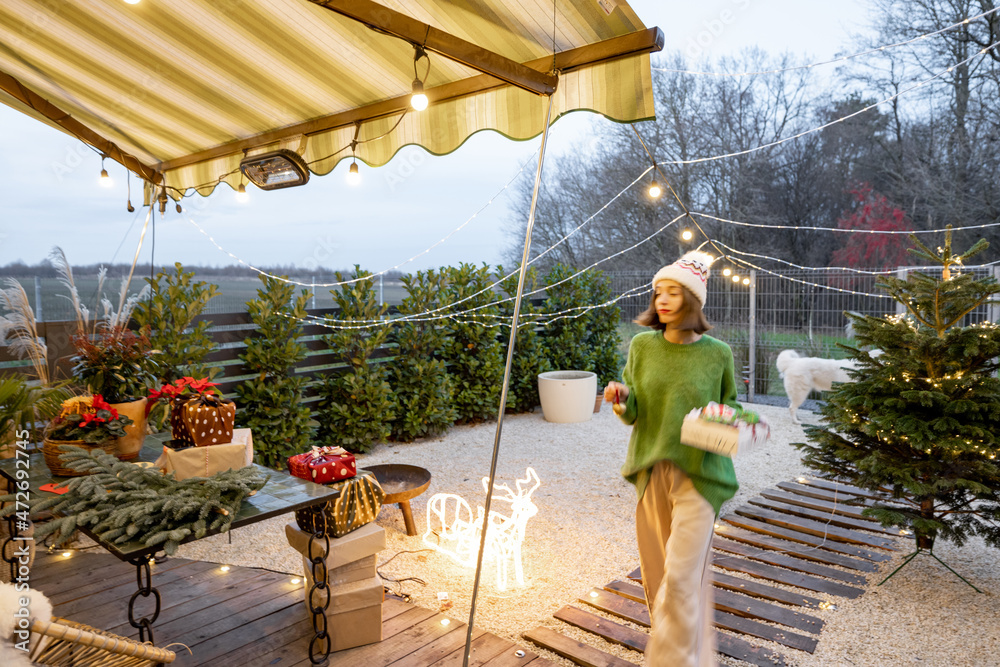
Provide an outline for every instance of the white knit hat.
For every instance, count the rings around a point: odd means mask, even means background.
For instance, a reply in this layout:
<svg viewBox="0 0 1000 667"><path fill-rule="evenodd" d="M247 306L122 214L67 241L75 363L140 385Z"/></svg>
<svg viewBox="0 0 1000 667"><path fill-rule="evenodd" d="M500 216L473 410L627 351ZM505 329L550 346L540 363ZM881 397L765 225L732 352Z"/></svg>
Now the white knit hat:
<svg viewBox="0 0 1000 667"><path fill-rule="evenodd" d="M662 267L654 276L652 281L653 289L660 280L673 280L685 287L698 299L701 305L705 305L707 290L706 285L709 274L709 267L715 259L706 253L698 251L690 251L672 264Z"/></svg>

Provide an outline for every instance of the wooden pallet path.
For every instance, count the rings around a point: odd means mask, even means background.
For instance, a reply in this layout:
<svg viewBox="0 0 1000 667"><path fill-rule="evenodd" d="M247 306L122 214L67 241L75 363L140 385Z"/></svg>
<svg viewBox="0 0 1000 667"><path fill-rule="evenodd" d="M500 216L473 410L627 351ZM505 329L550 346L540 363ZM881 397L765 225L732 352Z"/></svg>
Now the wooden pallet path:
<svg viewBox="0 0 1000 667"><path fill-rule="evenodd" d="M825 621L810 611L814 609L835 607L836 598L854 599L864 594L869 575L877 572L900 548L900 530L884 527L861 513L868 506L893 500L882 494L872 493L831 480L801 478L795 482L781 482L720 519L713 542L713 556L718 653L759 667L773 667L788 664L798 652L814 653L821 640ZM649 628L650 618L641 581L639 568L629 574L630 581L613 581L583 593L575 605L568 605L554 613L554 619L634 652L643 652L648 640L648 632L636 628ZM629 661L569 637L553 629L541 627L524 634L525 638L586 667L622 667L639 662L639 653ZM762 639L781 646L780 652L755 643Z"/></svg>
<svg viewBox="0 0 1000 667"><path fill-rule="evenodd" d="M292 576L260 569L232 566L225 572L216 564L171 557L151 565L153 586L161 593L161 613L153 627L156 644L162 647L175 642L189 646L191 654L179 646L170 647L179 655L173 665L184 667L207 665L214 667L305 667L309 665L308 646L313 634L311 619L304 603L303 583L292 584ZM138 636L127 620L127 601L137 588L135 568L104 552L72 552L68 559L58 554L39 554L31 570L31 585L46 594L53 603L55 615L88 624L126 637ZM443 626L444 615L389 597L383 604L381 642L330 654L331 666L461 667L468 625L452 618ZM548 667L552 662L507 640L474 628L470 664L486 667ZM138 615L152 613L141 597L136 605Z"/></svg>

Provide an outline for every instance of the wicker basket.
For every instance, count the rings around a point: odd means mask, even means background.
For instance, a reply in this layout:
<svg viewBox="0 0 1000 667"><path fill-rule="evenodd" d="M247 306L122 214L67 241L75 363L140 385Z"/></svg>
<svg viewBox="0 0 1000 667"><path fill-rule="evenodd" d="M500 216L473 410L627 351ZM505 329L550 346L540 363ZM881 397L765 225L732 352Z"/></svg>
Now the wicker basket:
<svg viewBox="0 0 1000 667"><path fill-rule="evenodd" d="M157 664L171 663L177 658L174 652L148 644L129 639L84 624L54 617L51 623L34 619L30 631L43 637L30 656L33 664L54 667L94 667L99 666L128 667L151 667Z"/></svg>
<svg viewBox="0 0 1000 667"><path fill-rule="evenodd" d="M46 465L55 476L68 477L75 477L87 474L65 466L60 457L62 453L58 447L65 445L70 445L90 451L100 449L111 455L116 455L118 442L114 439L96 444L86 443L82 441L57 441L44 438L42 450Z"/></svg>

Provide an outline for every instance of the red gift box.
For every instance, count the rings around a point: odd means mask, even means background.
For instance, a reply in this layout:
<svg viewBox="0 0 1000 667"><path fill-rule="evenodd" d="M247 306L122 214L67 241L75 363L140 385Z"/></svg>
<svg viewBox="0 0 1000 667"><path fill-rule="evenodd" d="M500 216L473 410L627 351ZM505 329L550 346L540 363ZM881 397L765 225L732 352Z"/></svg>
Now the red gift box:
<svg viewBox="0 0 1000 667"><path fill-rule="evenodd" d="M311 451L290 457L287 462L291 475L321 484L347 479L356 476L356 465L354 455L339 447L313 447Z"/></svg>

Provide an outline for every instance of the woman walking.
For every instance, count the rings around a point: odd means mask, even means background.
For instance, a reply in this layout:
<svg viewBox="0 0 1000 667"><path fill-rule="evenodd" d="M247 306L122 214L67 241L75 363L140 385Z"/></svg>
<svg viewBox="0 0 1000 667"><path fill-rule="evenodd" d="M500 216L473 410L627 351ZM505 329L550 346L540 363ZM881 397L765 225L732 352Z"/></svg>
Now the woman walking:
<svg viewBox="0 0 1000 667"><path fill-rule="evenodd" d="M625 424L633 426L623 474L637 489L636 528L643 584L651 618L650 640L645 651L647 667L696 667L716 665L713 599L710 554L715 519L722 504L738 490L732 459L681 444L680 433L684 415L713 401L738 407L733 355L728 345L704 333L711 328L703 313L711 256L695 251L660 269L652 279L654 291L650 306L635 322L652 328L632 338L622 383L610 382L603 393Z"/></svg>

